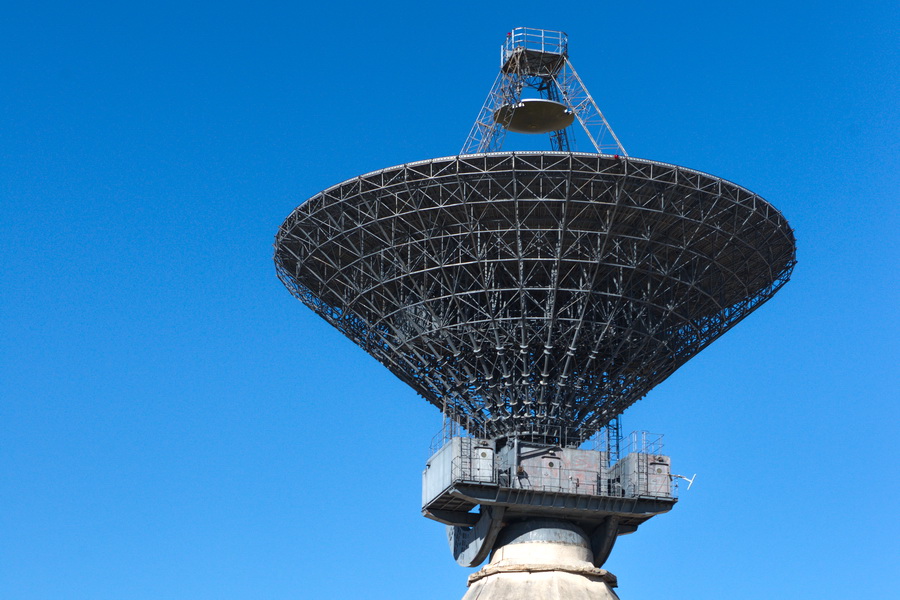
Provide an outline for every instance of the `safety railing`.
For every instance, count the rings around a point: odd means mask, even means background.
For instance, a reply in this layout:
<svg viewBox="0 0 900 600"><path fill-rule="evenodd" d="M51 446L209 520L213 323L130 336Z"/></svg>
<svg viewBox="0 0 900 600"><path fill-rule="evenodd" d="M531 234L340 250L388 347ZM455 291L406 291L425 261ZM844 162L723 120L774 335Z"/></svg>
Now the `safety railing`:
<svg viewBox="0 0 900 600"><path fill-rule="evenodd" d="M678 488L667 471L661 475L648 474L648 455L633 455L631 459L637 463L627 476L615 469L598 471L591 470L524 466L501 468L493 454L485 450L484 457L479 456L477 445L464 444L463 451L451 460L451 483L475 484L544 492L599 496L632 498L643 497L677 497Z"/></svg>
<svg viewBox="0 0 900 600"><path fill-rule="evenodd" d="M501 49L501 66L520 48L538 52L567 55L567 36L564 32L529 28L516 28L507 34L507 38Z"/></svg>
<svg viewBox="0 0 900 600"><path fill-rule="evenodd" d="M658 434L645 431L632 431L628 436L623 436L622 440L621 451L622 455L630 453L655 454L661 454L664 446L663 441L663 434Z"/></svg>

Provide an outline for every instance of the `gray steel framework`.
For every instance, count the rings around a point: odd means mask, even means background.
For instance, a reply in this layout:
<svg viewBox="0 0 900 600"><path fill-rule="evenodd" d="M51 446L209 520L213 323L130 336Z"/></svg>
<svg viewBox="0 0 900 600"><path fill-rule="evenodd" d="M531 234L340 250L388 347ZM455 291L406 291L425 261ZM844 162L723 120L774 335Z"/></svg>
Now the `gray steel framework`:
<svg viewBox="0 0 900 600"><path fill-rule="evenodd" d="M567 36L562 32L528 28L517 28L508 34L501 51L501 66L495 81L462 149L461 154L491 152L501 150L512 113L506 112L506 122L497 116L497 111L504 106L515 106L523 97L523 92L529 90L539 97L561 103L571 110L595 151L629 156L569 60ZM575 141L569 127L550 133L551 149L559 151L576 150Z"/></svg>
<svg viewBox="0 0 900 600"><path fill-rule="evenodd" d="M508 435L550 437L567 446L582 442L769 298L788 280L794 263L794 234L778 210L745 188L698 171L647 160L593 154L531 152L481 154L433 159L380 170L331 187L300 205L281 226L276 238L275 261L280 280L297 297L466 429L491 438Z"/></svg>

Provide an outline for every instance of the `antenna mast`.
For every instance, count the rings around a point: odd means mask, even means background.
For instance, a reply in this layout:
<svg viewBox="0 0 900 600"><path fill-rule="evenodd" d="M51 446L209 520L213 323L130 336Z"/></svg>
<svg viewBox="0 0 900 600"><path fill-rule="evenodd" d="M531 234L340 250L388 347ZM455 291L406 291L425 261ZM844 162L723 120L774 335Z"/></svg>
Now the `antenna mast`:
<svg viewBox="0 0 900 600"><path fill-rule="evenodd" d="M566 127L577 119L596 153L629 156L568 59L567 35L563 32L528 28L517 28L508 34L501 48L500 71L464 145L460 154L493 152L501 150L507 130L522 133L549 133L552 150L568 152L576 150L574 140Z"/></svg>

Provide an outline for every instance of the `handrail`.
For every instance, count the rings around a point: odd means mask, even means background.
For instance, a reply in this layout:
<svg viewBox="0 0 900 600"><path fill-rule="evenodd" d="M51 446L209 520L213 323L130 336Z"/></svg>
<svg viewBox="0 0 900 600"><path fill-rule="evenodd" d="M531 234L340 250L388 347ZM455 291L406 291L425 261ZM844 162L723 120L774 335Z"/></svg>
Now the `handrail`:
<svg viewBox="0 0 900 600"><path fill-rule="evenodd" d="M505 42L501 49L501 67L518 48L545 53L567 55L567 36L564 32L521 27L508 32Z"/></svg>

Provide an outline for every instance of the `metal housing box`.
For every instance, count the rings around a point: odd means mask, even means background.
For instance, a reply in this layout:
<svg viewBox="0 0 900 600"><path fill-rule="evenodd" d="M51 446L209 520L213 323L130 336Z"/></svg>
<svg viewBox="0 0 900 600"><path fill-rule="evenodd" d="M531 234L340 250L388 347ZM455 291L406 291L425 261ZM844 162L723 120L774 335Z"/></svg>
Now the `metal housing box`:
<svg viewBox="0 0 900 600"><path fill-rule="evenodd" d="M495 454L493 447L488 442L471 438L453 437L429 459L423 472L423 490L422 505L426 506L455 483L462 482L471 482L489 484L496 482Z"/></svg>
<svg viewBox="0 0 900 600"><path fill-rule="evenodd" d="M530 448L526 447L522 449L516 475L513 479L513 487L546 491L596 495L606 495L605 483L607 479L606 452L565 448Z"/></svg>
<svg viewBox="0 0 900 600"><path fill-rule="evenodd" d="M664 455L641 453L629 453L620 460L612 469L611 480L614 495L620 495L628 497L641 496L648 496L666 498L671 496L670 458Z"/></svg>

